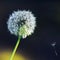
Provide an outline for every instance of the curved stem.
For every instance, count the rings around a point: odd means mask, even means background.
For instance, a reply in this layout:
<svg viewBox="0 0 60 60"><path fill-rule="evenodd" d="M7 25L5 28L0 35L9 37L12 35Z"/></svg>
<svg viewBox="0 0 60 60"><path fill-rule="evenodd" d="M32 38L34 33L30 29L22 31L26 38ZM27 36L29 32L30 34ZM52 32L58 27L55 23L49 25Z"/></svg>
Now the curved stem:
<svg viewBox="0 0 60 60"><path fill-rule="evenodd" d="M13 58L16 52L20 42L21 37L19 36L16 44L14 49L10 58L10 60L13 60Z"/></svg>

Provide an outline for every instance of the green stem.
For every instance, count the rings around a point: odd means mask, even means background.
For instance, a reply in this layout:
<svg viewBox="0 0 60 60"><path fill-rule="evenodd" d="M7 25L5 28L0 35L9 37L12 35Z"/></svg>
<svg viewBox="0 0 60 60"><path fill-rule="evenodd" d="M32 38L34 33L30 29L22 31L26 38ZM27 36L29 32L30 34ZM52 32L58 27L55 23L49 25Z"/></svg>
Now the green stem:
<svg viewBox="0 0 60 60"><path fill-rule="evenodd" d="M10 60L13 60L13 58L16 52L20 42L21 37L19 36L16 44L14 49L10 58Z"/></svg>

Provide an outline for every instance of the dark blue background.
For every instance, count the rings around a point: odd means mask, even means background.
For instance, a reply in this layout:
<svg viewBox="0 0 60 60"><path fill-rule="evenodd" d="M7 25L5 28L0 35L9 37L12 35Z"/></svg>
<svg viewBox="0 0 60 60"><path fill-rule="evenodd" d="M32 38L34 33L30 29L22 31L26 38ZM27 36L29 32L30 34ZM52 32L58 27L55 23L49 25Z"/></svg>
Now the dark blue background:
<svg viewBox="0 0 60 60"><path fill-rule="evenodd" d="M22 52L27 54L28 55L29 55L35 59L33 60L37 59L35 60L60 60L60 2L43 1L33 0L27 1L29 0L21 0L23 1L18 0L20 1L16 0L18 1L12 0L14 1L10 0L11 1L5 0L7 1L1 1L0 4L0 48L4 48L4 49L8 48L13 49L18 38L18 37L15 36L10 34L9 30L8 32L7 24L6 24L10 14L15 10L15 11L19 9L22 10L28 10L32 11L33 14L37 17L36 22L37 20L37 26L35 30L34 34L33 34L25 39L23 39L22 38L21 43L18 49L19 51L21 50ZM52 42L56 42L56 46L55 47L57 48L55 48L58 54L56 57L53 47L51 45Z"/></svg>

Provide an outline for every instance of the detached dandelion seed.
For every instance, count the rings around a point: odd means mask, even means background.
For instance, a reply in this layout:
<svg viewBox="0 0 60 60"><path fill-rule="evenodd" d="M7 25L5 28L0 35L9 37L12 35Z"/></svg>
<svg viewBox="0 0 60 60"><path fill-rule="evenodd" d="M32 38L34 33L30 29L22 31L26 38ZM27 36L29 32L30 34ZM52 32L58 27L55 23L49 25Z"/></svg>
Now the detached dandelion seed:
<svg viewBox="0 0 60 60"><path fill-rule="evenodd" d="M32 13L32 12L24 10L23 11L19 10L17 11L15 11L11 14L13 15L10 15L8 20L7 23L8 26L7 26L11 34L13 34L17 36L18 36L18 40L12 54L10 60L13 60L13 58L17 49L20 42L21 37L22 38L25 38L33 33L34 33L34 32L36 25L36 16L35 18L33 14Z"/></svg>
<svg viewBox="0 0 60 60"><path fill-rule="evenodd" d="M51 45L53 48L57 57L58 54L55 47L56 46L56 42L53 42Z"/></svg>

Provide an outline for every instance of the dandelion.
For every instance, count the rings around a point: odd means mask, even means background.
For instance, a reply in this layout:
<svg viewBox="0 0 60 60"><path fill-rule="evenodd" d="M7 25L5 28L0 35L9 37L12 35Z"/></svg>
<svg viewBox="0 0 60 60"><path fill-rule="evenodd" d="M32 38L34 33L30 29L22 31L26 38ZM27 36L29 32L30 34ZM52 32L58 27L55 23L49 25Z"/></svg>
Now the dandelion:
<svg viewBox="0 0 60 60"><path fill-rule="evenodd" d="M34 33L34 32L36 25L36 18L32 13L32 12L24 10L23 11L19 10L17 11L15 11L11 14L13 15L10 15L8 20L7 23L8 26L7 26L11 34L13 34L17 36L18 36L18 40L12 54L10 60L13 60L13 58L17 49L20 42L21 37L22 38L25 38L33 33Z"/></svg>

